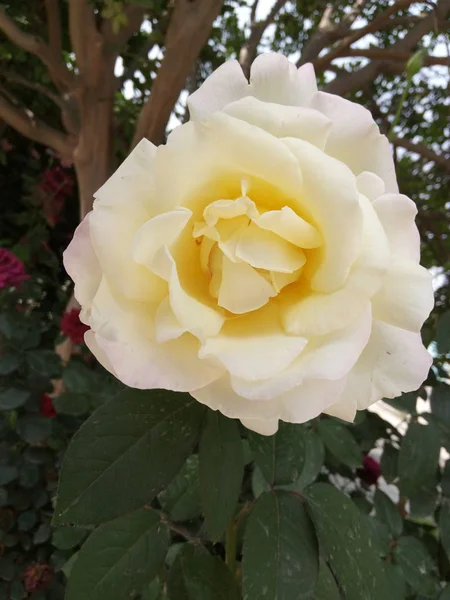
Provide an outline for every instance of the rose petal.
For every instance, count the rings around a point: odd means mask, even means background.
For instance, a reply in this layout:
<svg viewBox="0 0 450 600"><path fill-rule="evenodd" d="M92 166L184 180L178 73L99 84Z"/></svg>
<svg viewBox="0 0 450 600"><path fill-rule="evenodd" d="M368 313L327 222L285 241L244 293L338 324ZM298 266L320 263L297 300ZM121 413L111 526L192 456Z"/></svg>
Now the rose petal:
<svg viewBox="0 0 450 600"><path fill-rule="evenodd" d="M310 106L323 114L333 121L333 126L327 139L325 151L351 168L354 174L358 175L365 171L369 171L379 176L385 183L387 192L398 192L398 188L392 154L387 138L379 133L379 129L370 112L362 106L333 94L319 92L312 98Z"/></svg>
<svg viewBox="0 0 450 600"><path fill-rule="evenodd" d="M271 285L249 265L243 262L235 263L230 260L224 254L222 265L222 277L219 290L218 301L218 305L236 314L243 314L260 308L266 304L276 293Z"/></svg>
<svg viewBox="0 0 450 600"><path fill-rule="evenodd" d="M90 233L90 220L92 213L91 211L78 226L75 231L71 242L63 254L63 260L65 269L75 284L74 291L74 295L76 299L82 307L83 311L89 310L93 299L99 287L102 275L99 263L91 242Z"/></svg>
<svg viewBox="0 0 450 600"><path fill-rule="evenodd" d="M298 215L290 208L290 207L286 206L279 210L265 212L260 216L254 219L255 222L260 228L269 230L295 245L305 249L315 248L322 245L323 241L321 236L317 229Z"/></svg>
<svg viewBox="0 0 450 600"><path fill-rule="evenodd" d="M197 120L204 119L212 113L223 109L226 105L247 95L250 93L249 85L240 65L235 59L224 63L214 71L196 91L188 97L187 103L191 120Z"/></svg>
<svg viewBox="0 0 450 600"><path fill-rule="evenodd" d="M296 137L309 142L323 150L332 125L331 121L320 112L303 106L282 106L278 104L262 101L250 95L226 106L223 110L229 115L261 128L278 138L289 137Z"/></svg>
<svg viewBox="0 0 450 600"><path fill-rule="evenodd" d="M92 343L92 338L87 339L92 351L105 366L104 352L107 356L111 369L122 382L129 386L144 389L162 388L177 391L190 391L208 384L221 375L222 371L218 367L198 358L199 342L188 333L178 339L160 343L155 343L154 316L157 306L146 305L117 296L103 279L93 303L92 312L92 326L95 337L96 345ZM97 344L103 353L97 353Z"/></svg>
<svg viewBox="0 0 450 600"><path fill-rule="evenodd" d="M418 333L426 319L429 315L434 305L434 297L432 285L432 276L425 268L410 260L396 260L390 267L383 280L382 286L372 300L374 318L392 325Z"/></svg>
<svg viewBox="0 0 450 600"><path fill-rule="evenodd" d="M286 369L277 376L256 381L249 381L245 379L233 376L231 380L231 384L236 393L250 400L269 400L296 388L310 380L322 379L326 380L330 379L335 380L345 377L353 367L359 358L369 339L371 327L371 312L369 303L360 318L355 320L346 328L311 341L297 359Z"/></svg>
<svg viewBox="0 0 450 600"><path fill-rule="evenodd" d="M166 261L154 260L159 257L159 252L165 247L170 248L180 235L192 216L192 211L182 207L156 216L143 224L136 232L132 244L132 257L135 262L146 267L157 275L167 280L170 276L170 266ZM161 264L166 265L166 268L161 269Z"/></svg>
<svg viewBox="0 0 450 600"><path fill-rule="evenodd" d="M262 53L255 59L251 67L250 82L251 94L260 100L288 106L308 106L317 90L317 85L313 67L310 63L299 69L285 57L279 54L271 53Z"/></svg>
<svg viewBox="0 0 450 600"><path fill-rule="evenodd" d="M415 221L415 217L417 213L417 208L413 201L404 195L398 194L387 194L377 198L372 204L384 229L388 239L392 254L395 257L409 259L419 263L420 257L420 236Z"/></svg>
<svg viewBox="0 0 450 600"><path fill-rule="evenodd" d="M364 171L357 176L356 179L358 191L372 202L385 193L385 184L383 180L377 175L373 173L368 171Z"/></svg>
<svg viewBox="0 0 450 600"><path fill-rule="evenodd" d="M292 273L302 267L306 261L305 255L300 248L296 247L270 231L261 229L256 224L252 223L240 234L237 244L236 251L236 256L255 268L277 271L284 273Z"/></svg>
<svg viewBox="0 0 450 600"><path fill-rule="evenodd" d="M360 249L363 218L359 202L355 179L350 170L343 164L328 156L311 144L297 139L288 138L283 141L294 155L301 166L303 178L303 202L300 206L300 211L312 213L312 220L322 235L325 244L320 248L323 256L311 280L312 289L321 292L330 292L341 288ZM309 271L309 260L304 268Z"/></svg>
<svg viewBox="0 0 450 600"><path fill-rule="evenodd" d="M408 331L374 320L370 340L353 369L349 375L343 399L352 398L357 404L359 410L364 409L382 398L395 398L405 392L416 391L426 378L432 362L432 358L423 345L420 334Z"/></svg>
<svg viewBox="0 0 450 600"><path fill-rule="evenodd" d="M219 335L206 341L200 350L199 358L214 357L233 375L250 380L272 377L287 368L306 346L308 340L302 337L294 336L287 336L279 324L277 307L268 307L240 318L229 320Z"/></svg>
<svg viewBox="0 0 450 600"><path fill-rule="evenodd" d="M247 427L264 435L272 435L277 429L278 419L288 422L297 423L302 423L316 417L341 394L345 383L345 378L340 380L318 380L305 382L302 386L269 401L248 400L235 393L230 384L228 375L216 380L212 383L190 393L194 398L214 410L218 410L230 418L238 418Z"/></svg>
<svg viewBox="0 0 450 600"><path fill-rule="evenodd" d="M162 343L172 339L177 339L186 332L186 329L180 324L172 310L169 299L167 296L158 307L155 316L155 339L158 343Z"/></svg>

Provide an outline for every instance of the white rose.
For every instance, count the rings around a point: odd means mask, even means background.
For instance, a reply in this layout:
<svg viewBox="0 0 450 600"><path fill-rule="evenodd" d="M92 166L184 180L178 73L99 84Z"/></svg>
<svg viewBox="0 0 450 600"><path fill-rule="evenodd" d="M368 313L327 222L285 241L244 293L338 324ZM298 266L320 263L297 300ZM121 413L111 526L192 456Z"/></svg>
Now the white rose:
<svg viewBox="0 0 450 600"><path fill-rule="evenodd" d="M384 397L389 398L417 389L427 375L432 359L422 344L419 331L434 304L430 275L419 263L419 236L414 221L416 207L410 199L399 193L389 145L366 109L342 98L317 91L313 67L308 64L298 70L282 56L265 53L254 61L249 84L235 60L222 65L188 101L192 121L177 128L158 149L144 139L97 194L94 208L78 228L65 255L65 267L75 282L75 295L82 307L81 320L91 327L85 342L101 363L127 385L142 389L159 388L189 392L195 399L263 434L274 434L280 420L301 424L323 412L351 421L357 412Z"/></svg>

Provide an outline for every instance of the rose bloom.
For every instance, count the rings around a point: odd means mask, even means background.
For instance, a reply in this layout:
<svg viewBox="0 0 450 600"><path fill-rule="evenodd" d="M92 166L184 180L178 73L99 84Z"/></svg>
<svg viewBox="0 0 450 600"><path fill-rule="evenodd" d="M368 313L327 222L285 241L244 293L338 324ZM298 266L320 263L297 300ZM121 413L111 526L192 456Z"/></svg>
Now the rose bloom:
<svg viewBox="0 0 450 600"><path fill-rule="evenodd" d="M63 313L61 320L61 332L71 340L75 344L81 344L84 340L84 335L89 328L89 327L84 324L80 321L80 310L75 308Z"/></svg>
<svg viewBox="0 0 450 600"><path fill-rule="evenodd" d="M29 278L26 272L23 262L10 251L0 247L0 290L8 286L16 287L25 280Z"/></svg>
<svg viewBox="0 0 450 600"><path fill-rule="evenodd" d="M51 418L56 418L56 411L54 406L52 397L45 393L40 395L40 412L44 417Z"/></svg>
<svg viewBox="0 0 450 600"><path fill-rule="evenodd" d="M356 412L385 397L391 398L417 388L426 377L432 360L422 344L419 332L434 303L430 275L419 263L419 234L413 219L417 211L413 201L399 193L389 144L365 108L336 96L317 91L314 69L309 63L298 69L281 55L263 54L254 61L249 83L235 60L222 65L188 100L191 120L171 133L165 146L157 147L144 139L97 194L93 210L79 226L65 255L65 267L75 283L75 295L82 307L81 318L90 328L84 340L101 363L127 385L142 389L159 388L188 392L200 402L267 436L276 432L279 420L301 424L323 412L351 421Z"/></svg>

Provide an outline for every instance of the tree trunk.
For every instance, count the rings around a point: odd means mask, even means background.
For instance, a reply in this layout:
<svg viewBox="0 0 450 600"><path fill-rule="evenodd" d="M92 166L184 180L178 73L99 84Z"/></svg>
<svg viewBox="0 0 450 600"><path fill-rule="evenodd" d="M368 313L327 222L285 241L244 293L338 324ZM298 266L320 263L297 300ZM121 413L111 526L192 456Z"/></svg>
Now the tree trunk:
<svg viewBox="0 0 450 600"><path fill-rule="evenodd" d="M74 163L78 180L80 203L80 214L81 220L92 209L93 195L99 189L112 173L113 169L113 113L114 85L113 78L105 76L94 88L84 88L79 91L80 122L81 127L77 146L74 153ZM105 73L110 73L110 67L105 64Z"/></svg>

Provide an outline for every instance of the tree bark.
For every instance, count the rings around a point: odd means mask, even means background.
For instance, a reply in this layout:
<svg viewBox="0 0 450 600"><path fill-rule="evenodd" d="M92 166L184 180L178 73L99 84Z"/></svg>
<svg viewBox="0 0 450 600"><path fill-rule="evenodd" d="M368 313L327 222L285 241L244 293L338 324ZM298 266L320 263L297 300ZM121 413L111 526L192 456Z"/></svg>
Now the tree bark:
<svg viewBox="0 0 450 600"><path fill-rule="evenodd" d="M208 39L213 22L219 13L223 0L176 0L166 37L164 57L157 76L152 86L150 96L139 116L132 145L134 148L144 136L157 145L164 141L165 130L171 113L188 76L201 50Z"/></svg>

